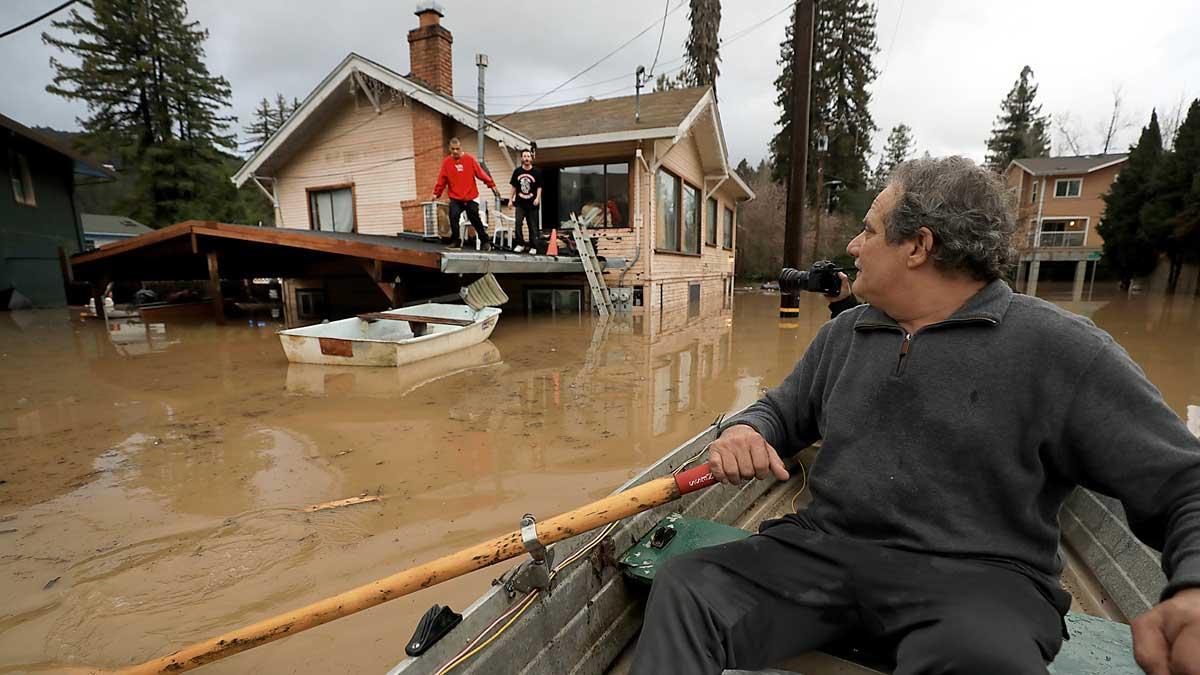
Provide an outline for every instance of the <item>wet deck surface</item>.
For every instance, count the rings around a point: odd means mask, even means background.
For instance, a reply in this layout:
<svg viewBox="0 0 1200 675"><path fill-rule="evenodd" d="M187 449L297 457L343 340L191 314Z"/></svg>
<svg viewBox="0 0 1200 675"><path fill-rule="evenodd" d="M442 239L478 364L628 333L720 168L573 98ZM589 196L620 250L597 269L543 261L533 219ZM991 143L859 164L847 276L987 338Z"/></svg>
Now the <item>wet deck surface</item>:
<svg viewBox="0 0 1200 675"><path fill-rule="evenodd" d="M679 320L664 330L618 323L596 332L591 319L504 316L489 344L495 350L408 371L288 365L270 324L178 322L158 325L81 323L62 310L0 314L0 479L0 673L47 669L56 664L124 665L324 597L512 528L524 511L548 515L599 498L723 413L751 401L785 376L827 315L820 298L806 297L800 321L779 322L776 295L738 294L733 312ZM417 617L434 601L462 609L495 575L485 570L427 593L399 600L209 667L208 672L381 672L398 660ZM1094 302L1064 305L1089 315L1121 342L1181 416L1200 399L1200 303L1182 299L1105 297L1098 287ZM310 514L303 507L365 493L385 496L380 501Z"/></svg>

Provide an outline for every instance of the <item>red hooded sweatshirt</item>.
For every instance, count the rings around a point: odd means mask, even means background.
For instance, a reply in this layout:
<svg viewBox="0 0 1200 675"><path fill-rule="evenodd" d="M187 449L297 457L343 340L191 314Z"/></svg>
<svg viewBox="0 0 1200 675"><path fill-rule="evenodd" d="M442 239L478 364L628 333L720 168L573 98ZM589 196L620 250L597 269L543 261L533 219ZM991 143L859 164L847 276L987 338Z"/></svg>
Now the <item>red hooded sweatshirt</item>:
<svg viewBox="0 0 1200 675"><path fill-rule="evenodd" d="M455 200L468 201L476 199L479 195L475 180L476 176L494 191L495 184L491 177L483 170L474 157L464 152L457 161L453 156L447 156L444 160L440 170L434 190L434 198L440 197L444 189L449 185L449 197Z"/></svg>

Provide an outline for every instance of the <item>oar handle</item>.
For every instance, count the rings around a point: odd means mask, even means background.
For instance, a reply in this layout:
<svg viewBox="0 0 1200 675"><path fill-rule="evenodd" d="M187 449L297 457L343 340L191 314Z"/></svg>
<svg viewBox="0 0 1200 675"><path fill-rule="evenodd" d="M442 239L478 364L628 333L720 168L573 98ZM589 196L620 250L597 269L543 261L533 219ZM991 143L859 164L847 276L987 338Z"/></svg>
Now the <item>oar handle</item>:
<svg viewBox="0 0 1200 675"><path fill-rule="evenodd" d="M712 474L707 464L706 463L675 475L675 482L680 496L705 488L715 483L716 479Z"/></svg>

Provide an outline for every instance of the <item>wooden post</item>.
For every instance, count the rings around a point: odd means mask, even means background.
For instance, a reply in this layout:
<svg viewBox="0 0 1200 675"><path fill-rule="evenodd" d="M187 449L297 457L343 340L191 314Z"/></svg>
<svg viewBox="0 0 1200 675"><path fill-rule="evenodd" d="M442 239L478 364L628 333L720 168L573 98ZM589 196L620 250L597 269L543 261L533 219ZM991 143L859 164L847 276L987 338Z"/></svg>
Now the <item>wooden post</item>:
<svg viewBox="0 0 1200 675"><path fill-rule="evenodd" d="M807 160L809 107L814 26L815 22L815 0L797 0L794 11L792 46L793 51L791 91L792 99L790 173L787 195L784 252L784 266L798 268L801 264L802 254ZM792 293L780 293L780 316L790 318L799 316L799 295Z"/></svg>
<svg viewBox="0 0 1200 675"><path fill-rule="evenodd" d="M209 275L209 291L212 299L215 319L218 324L225 324L226 320L224 309L224 303L220 285L220 281L218 261L218 255L216 251L207 251L207 259Z"/></svg>

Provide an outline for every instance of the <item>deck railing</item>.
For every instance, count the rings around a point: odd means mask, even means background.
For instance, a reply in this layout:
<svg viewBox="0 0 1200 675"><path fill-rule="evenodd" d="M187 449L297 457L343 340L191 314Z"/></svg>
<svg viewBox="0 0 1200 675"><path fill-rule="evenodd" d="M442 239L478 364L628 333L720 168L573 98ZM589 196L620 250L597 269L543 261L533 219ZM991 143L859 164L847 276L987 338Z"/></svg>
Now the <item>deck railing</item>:
<svg viewBox="0 0 1200 675"><path fill-rule="evenodd" d="M1039 247L1080 247L1084 245L1086 232L1076 231L1071 232L1063 231L1041 232L1037 245Z"/></svg>

